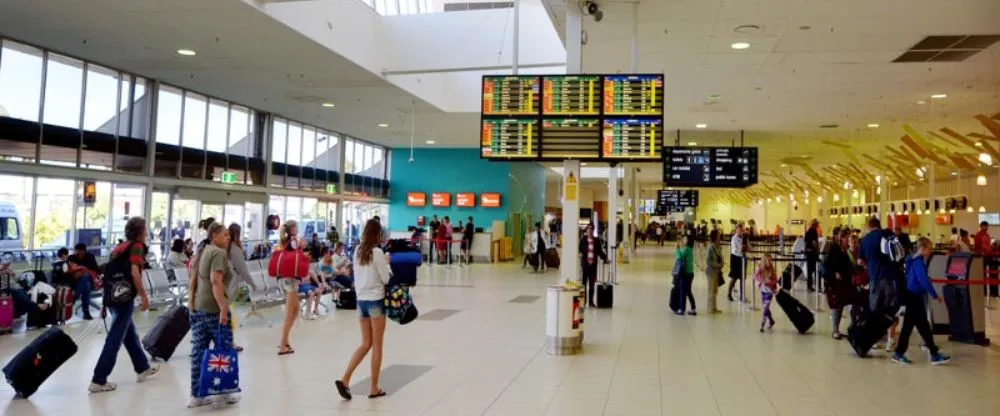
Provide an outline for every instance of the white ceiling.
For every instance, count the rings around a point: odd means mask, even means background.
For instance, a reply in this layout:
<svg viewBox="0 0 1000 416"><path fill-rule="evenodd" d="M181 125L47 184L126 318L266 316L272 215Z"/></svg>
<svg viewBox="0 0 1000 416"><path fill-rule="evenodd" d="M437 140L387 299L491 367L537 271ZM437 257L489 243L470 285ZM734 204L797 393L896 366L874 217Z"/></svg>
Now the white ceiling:
<svg viewBox="0 0 1000 416"><path fill-rule="evenodd" d="M777 169L782 157L808 154L819 165L837 162L843 156L818 142L823 139L848 140L858 151L874 153L885 144L897 144L902 122L913 124L919 131L948 125L963 133L985 131L969 117L977 113L996 114L1000 109L1000 44L962 63L894 64L890 61L927 35L1000 34L1000 0L908 1L904 0L643 0L639 5L639 71L666 73L668 94L665 121L666 130L682 129L681 144L693 141L703 145L730 145L745 128L745 144L761 147L761 170ZM478 142L478 114L444 113L238 0L189 0L155 1L113 0L63 1L5 0L0 18L0 34L338 131L390 146L409 145L409 110L416 103L416 145L423 146L423 139L435 139L438 147L476 147ZM585 72L623 72L629 69L632 11L629 1L600 0L606 13L603 22L584 21L589 40L583 53ZM554 10L576 7L577 0L543 0ZM760 34L737 34L733 28L746 24L761 25ZM196 58L182 58L174 52L182 47L198 50ZM728 47L735 40L753 43L749 50L735 51ZM654 182L659 175L657 165L646 165ZM323 101L335 101L338 106L332 110L318 106ZM839 123L838 129L820 130L818 124ZM932 93L947 93L947 100L930 100ZM708 130L694 131L696 123L708 123ZM710 94L721 94L721 101L708 100ZM872 122L882 124L877 130L865 127ZM392 125L386 130L375 126L382 122Z"/></svg>

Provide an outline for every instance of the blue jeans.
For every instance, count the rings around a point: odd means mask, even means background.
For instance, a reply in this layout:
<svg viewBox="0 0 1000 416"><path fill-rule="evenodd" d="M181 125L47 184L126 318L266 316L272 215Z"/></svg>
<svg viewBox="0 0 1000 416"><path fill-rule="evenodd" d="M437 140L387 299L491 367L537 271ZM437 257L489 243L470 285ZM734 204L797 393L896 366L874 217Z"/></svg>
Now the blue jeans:
<svg viewBox="0 0 1000 416"><path fill-rule="evenodd" d="M190 313L191 342L192 348L190 361L191 377L191 397L198 397L201 370L202 358L212 342L214 342L216 335L220 329L219 319L220 313L210 313L193 310ZM229 347L233 345L233 339L232 322L230 319L230 324L222 328L222 342L228 344L224 346L216 346L216 348Z"/></svg>
<svg viewBox="0 0 1000 416"><path fill-rule="evenodd" d="M107 307L113 318L112 323L108 330L104 346L94 371L92 382L98 384L107 384L107 378L114 368L119 350L124 345L131 359L134 371L138 374L150 369L150 364L141 344L132 318L132 314L135 306L131 302L126 304L109 306Z"/></svg>
<svg viewBox="0 0 1000 416"><path fill-rule="evenodd" d="M84 316L90 316L90 305L93 288L93 284L89 274L84 274L75 282L74 287L75 295L81 303L81 309Z"/></svg>

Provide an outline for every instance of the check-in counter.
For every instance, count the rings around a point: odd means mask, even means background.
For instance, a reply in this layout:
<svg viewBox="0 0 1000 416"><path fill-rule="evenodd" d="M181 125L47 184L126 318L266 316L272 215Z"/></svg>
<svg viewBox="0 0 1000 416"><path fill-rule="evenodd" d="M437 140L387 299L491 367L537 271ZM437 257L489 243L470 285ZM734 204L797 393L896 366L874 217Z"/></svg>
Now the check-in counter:
<svg viewBox="0 0 1000 416"><path fill-rule="evenodd" d="M474 262L489 262L491 258L491 246L493 234L489 232L480 232L474 234L471 252ZM457 262L458 257L461 252L461 233L455 232L453 235L453 241L450 243L453 260ZM426 233L419 241L421 252L425 257L429 258L432 244ZM390 231L390 239L411 239L413 232L404 231ZM434 257L438 256L435 252Z"/></svg>

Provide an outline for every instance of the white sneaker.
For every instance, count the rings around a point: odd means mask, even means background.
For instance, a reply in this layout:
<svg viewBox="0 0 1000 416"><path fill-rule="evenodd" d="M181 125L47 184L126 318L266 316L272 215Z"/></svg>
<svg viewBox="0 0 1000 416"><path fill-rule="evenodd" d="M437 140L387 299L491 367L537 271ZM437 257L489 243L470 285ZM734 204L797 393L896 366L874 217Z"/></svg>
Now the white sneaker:
<svg viewBox="0 0 1000 416"><path fill-rule="evenodd" d="M137 374L137 382L143 382L147 380L151 377L158 373L160 366L158 365L154 365L149 368L141 373Z"/></svg>
<svg viewBox="0 0 1000 416"><path fill-rule="evenodd" d="M197 397L191 397L187 406L189 408L193 408L211 405L212 401L210 397L199 398Z"/></svg>
<svg viewBox="0 0 1000 416"><path fill-rule="evenodd" d="M104 384L99 384L91 382L88 390L92 393L97 393L108 392L113 391L117 389L117 384L108 382Z"/></svg>
<svg viewBox="0 0 1000 416"><path fill-rule="evenodd" d="M223 395L223 399L226 404L230 405L238 403L241 399L241 396L238 394L229 394L224 396Z"/></svg>

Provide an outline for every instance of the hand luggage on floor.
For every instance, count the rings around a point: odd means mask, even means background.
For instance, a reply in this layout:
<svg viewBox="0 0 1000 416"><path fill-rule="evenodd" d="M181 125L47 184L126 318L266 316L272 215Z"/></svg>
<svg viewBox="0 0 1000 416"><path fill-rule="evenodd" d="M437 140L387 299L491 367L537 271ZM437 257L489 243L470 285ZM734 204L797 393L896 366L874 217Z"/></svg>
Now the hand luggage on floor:
<svg viewBox="0 0 1000 416"><path fill-rule="evenodd" d="M62 324L70 320L73 316L73 309L75 298L75 294L72 288L65 286L55 286L55 292L52 304L55 312L55 318L58 324ZM89 307L89 298L81 301L85 304L85 306Z"/></svg>
<svg viewBox="0 0 1000 416"><path fill-rule="evenodd" d="M44 293L38 293L36 299L27 313L26 322L26 328L30 329L37 328L44 328L48 326L57 324L57 310L49 301L48 296Z"/></svg>
<svg viewBox="0 0 1000 416"><path fill-rule="evenodd" d="M526 254L526 255L528 259L528 263L533 269L537 269L539 266L538 256L537 256L533 253L528 253L530 254Z"/></svg>
<svg viewBox="0 0 1000 416"><path fill-rule="evenodd" d="M876 313L860 312L858 317L854 317L854 308L864 312L864 308L852 307L852 319L858 318L848 329L848 339L853 349L859 357L865 357L877 342L885 336L894 319L891 315L887 315L883 313Z"/></svg>
<svg viewBox="0 0 1000 416"><path fill-rule="evenodd" d="M158 358L167 361L173 354L176 348L188 333L190 329L189 309L182 305L172 305L157 318L152 328L146 333L141 342L145 350L154 358Z"/></svg>
<svg viewBox="0 0 1000 416"><path fill-rule="evenodd" d="M794 283L799 278L803 275L801 268L797 265L793 264L789 264L782 273L781 280L781 288L785 290L791 290Z"/></svg>
<svg viewBox="0 0 1000 416"><path fill-rule="evenodd" d="M675 282L669 294L669 307L672 312L676 312L681 310L684 305L684 302L686 302L684 290L681 287L683 278L675 278L674 280Z"/></svg>
<svg viewBox="0 0 1000 416"><path fill-rule="evenodd" d="M558 269L560 266L560 259L559 254L557 249L553 248L548 248L544 253L544 261L547 268L554 269Z"/></svg>
<svg viewBox="0 0 1000 416"><path fill-rule="evenodd" d="M356 309L356 292L351 289L342 289L339 293L339 298L335 304L336 309L342 309L351 310Z"/></svg>
<svg viewBox="0 0 1000 416"><path fill-rule="evenodd" d="M602 282L596 285L596 304L598 308L609 308L613 307L614 286L609 282Z"/></svg>
<svg viewBox="0 0 1000 416"><path fill-rule="evenodd" d="M814 314L798 300L785 290L779 290L775 296L776 301L792 323L801 334L806 333L815 322Z"/></svg>
<svg viewBox="0 0 1000 416"><path fill-rule="evenodd" d="M14 305L12 297L9 292L0 292L0 335L11 333L13 331L14 317Z"/></svg>
<svg viewBox="0 0 1000 416"><path fill-rule="evenodd" d="M48 329L24 348L2 369L7 381L19 396L26 398L32 395L45 380L49 377L64 363L77 352L77 346L73 340L59 328L52 327Z"/></svg>

